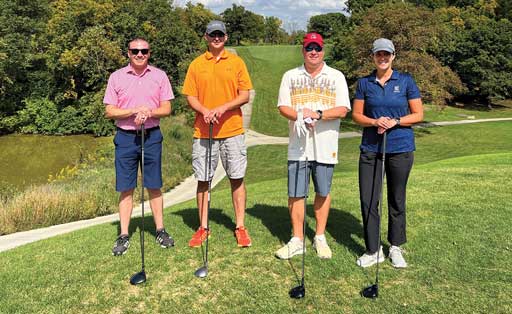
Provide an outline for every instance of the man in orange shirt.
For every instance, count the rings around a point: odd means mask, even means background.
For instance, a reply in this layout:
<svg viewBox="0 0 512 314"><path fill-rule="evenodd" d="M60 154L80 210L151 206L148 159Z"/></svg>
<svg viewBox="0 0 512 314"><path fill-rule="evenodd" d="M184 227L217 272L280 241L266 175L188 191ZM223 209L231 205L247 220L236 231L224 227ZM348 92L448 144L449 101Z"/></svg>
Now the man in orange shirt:
<svg viewBox="0 0 512 314"><path fill-rule="evenodd" d="M189 66L182 91L187 97L188 104L196 111L194 127L193 158L192 162L195 176L198 181L197 190L197 204L199 211L200 226L189 242L189 247L199 247L210 233L207 225L208 183L212 178L218 163L219 155L230 181L236 220L235 236L239 247L246 247L251 246L251 240L244 225L246 194L245 186L243 181L247 164L247 151L245 143L241 106L249 101L249 91L253 87L245 64L241 58L225 50L224 46L228 38L224 22L213 20L207 26L204 37L208 44L208 51L196 58ZM208 147L209 129L209 124L213 122L213 142L211 156L211 167L208 178L205 170Z"/></svg>

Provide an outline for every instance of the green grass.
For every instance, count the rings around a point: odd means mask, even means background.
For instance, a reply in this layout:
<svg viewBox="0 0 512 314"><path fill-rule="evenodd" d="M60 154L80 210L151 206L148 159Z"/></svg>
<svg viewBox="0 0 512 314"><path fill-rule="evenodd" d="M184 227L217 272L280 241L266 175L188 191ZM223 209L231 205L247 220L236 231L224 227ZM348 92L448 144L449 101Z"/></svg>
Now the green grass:
<svg viewBox="0 0 512 314"><path fill-rule="evenodd" d="M491 123L433 128L418 133L416 159L408 189L408 242L405 247L410 268L403 270L394 270L387 261L381 268L380 297L376 302L359 297L360 289L373 282L375 268L362 269L355 266L355 258L364 251L357 187L357 160L359 139L340 139L340 163L334 176L332 209L327 228L327 236L334 253L332 260L318 260L310 246L314 224L312 208L308 205L308 253L306 257L306 299L292 301L286 292L296 284L300 274L300 257L287 262L274 259L273 252L289 239L290 229L286 201L286 145L249 148L247 223L253 239L253 248L237 249L232 233L233 213L229 190L215 187L212 195L210 273L206 280L195 279L193 271L201 265L201 250L187 248L187 242L197 225L197 211L193 200L166 209L165 220L178 245L170 250L162 250L153 243L154 229L151 217L146 217L146 266L148 281L144 286L134 287L128 283L129 276L140 269L138 229L140 218L134 218L131 225L132 245L126 256L118 258L110 256L111 245L118 231L118 223L97 226L24 246L0 254L0 310L4 313L316 313L511 313L512 271L509 265L512 255L510 228L510 192L512 176L512 122ZM383 235L388 230L384 222Z"/></svg>
<svg viewBox="0 0 512 314"><path fill-rule="evenodd" d="M283 74L287 71L302 64L302 56L300 46L252 46L237 48L237 52L244 60L248 68L256 93L252 109L251 124L251 128L258 132L278 136L288 136L288 131L287 119L281 117L277 108L277 103L279 88Z"/></svg>

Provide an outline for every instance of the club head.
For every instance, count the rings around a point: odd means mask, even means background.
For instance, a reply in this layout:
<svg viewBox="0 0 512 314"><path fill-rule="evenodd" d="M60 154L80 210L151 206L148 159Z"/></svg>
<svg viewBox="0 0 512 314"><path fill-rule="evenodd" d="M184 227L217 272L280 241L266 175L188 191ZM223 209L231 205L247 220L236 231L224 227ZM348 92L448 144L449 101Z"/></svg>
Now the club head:
<svg viewBox="0 0 512 314"><path fill-rule="evenodd" d="M207 266L204 266L199 268L195 271L194 275L199 278L203 278L207 277L208 273L208 270Z"/></svg>
<svg viewBox="0 0 512 314"><path fill-rule="evenodd" d="M292 298L296 299L300 299L305 297L305 287L304 285L300 285L293 288L289 291L289 296Z"/></svg>
<svg viewBox="0 0 512 314"><path fill-rule="evenodd" d="M133 285L137 285L146 282L146 274L144 270L143 270L139 272L134 274L130 279L130 283Z"/></svg>
<svg viewBox="0 0 512 314"><path fill-rule="evenodd" d="M376 284L364 288L361 292L361 295L366 298L376 299L378 296L378 285Z"/></svg>

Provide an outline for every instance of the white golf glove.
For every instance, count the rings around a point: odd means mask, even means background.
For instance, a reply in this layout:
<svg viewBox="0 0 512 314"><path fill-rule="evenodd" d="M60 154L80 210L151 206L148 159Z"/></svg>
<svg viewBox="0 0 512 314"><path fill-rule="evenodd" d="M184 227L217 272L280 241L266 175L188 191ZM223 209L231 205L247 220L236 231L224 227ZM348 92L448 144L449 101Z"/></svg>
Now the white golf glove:
<svg viewBox="0 0 512 314"><path fill-rule="evenodd" d="M294 129L297 134L299 138L307 135L308 130L305 123L303 118L303 114L302 110L299 110L297 113L297 118L294 124Z"/></svg>

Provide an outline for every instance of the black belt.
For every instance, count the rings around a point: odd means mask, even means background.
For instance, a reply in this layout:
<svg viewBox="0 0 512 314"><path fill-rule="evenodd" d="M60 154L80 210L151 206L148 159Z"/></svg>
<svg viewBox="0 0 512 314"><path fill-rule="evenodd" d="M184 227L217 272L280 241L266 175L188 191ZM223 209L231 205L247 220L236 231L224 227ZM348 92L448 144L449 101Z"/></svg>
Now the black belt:
<svg viewBox="0 0 512 314"><path fill-rule="evenodd" d="M141 133L141 129L133 130L126 130L119 127L117 127L117 130L121 132L138 135L142 134ZM159 125L154 127L148 128L145 129L145 134L147 134L154 130L160 129Z"/></svg>

